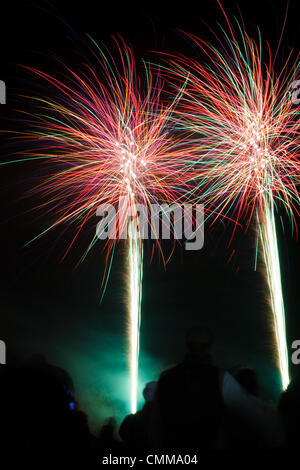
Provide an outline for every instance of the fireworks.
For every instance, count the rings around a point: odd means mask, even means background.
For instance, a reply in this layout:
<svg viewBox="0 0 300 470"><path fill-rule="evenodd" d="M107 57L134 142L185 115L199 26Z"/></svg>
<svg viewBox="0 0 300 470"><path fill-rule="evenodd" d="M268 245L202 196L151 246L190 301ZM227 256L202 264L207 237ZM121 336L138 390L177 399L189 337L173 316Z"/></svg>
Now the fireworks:
<svg viewBox="0 0 300 470"><path fill-rule="evenodd" d="M257 45L236 21L237 34L226 17L230 33L222 29L222 36L218 39L219 49L194 36L189 36L198 48L200 61L182 56L170 56L164 73L175 89L186 80L187 84L177 112L177 120L182 128L194 134L190 142L199 155L196 161L190 163L190 175L195 187L194 198L206 202L206 207L213 207L216 215L230 215L235 221L235 231L238 224L247 228L253 219L258 223L258 231L265 261L278 348L279 364L284 389L289 381L287 352L285 338L285 320L274 214L274 210L284 207L293 223L298 212L299 198L297 187L300 177L298 110L288 94L297 73L297 62L290 66L291 56L277 76L273 71L273 63L269 45L264 52L261 42Z"/></svg>
<svg viewBox="0 0 300 470"><path fill-rule="evenodd" d="M94 218L98 207L107 204L118 205L120 198L125 199L119 232L128 231L128 274L129 358L131 374L131 411L136 412L138 373L138 362L143 250L141 237L133 237L131 219L137 212L137 204L149 206L156 202L162 203L175 201L179 195L184 181L184 159L186 155L184 137L173 132L170 119L178 100L178 96L170 104L164 104L161 98L161 85L159 77L154 80L149 68L145 66L144 80L137 74L133 53L123 40L115 40L117 54L115 58L107 57L101 49L97 47L97 54L93 53L94 67L87 62L76 72L64 66L64 78L60 80L34 68L27 68L50 85L51 98L33 97L39 111L29 117L30 130L24 134L31 147L23 157L30 159L43 159L48 171L46 179L34 190L41 194L42 202L40 208L55 215L55 220L39 237L55 227L63 225L75 225L75 233L65 255L70 250L83 228ZM117 237L105 241L107 261L117 240ZM97 240L96 232L81 259L85 258Z"/></svg>
<svg viewBox="0 0 300 470"><path fill-rule="evenodd" d="M36 107L36 112L27 115L28 131L22 132L22 139L28 140L28 149L23 152L23 160L39 160L44 166L46 177L33 191L41 197L40 209L54 220L36 239L57 227L73 226L74 233L64 255L76 244L83 229L95 225L98 206L118 206L121 199L124 203L115 219L118 234L110 238L101 237L96 229L80 259L84 260L99 238L106 239L101 245L106 255L106 281L119 234L127 232L128 275L127 304L129 323L129 354L131 385L131 411L136 412L143 267L143 247L140 227L134 227L132 219L137 217L139 204L150 208L157 203L173 203L186 196L189 200L206 204L206 214L229 217L235 222L234 232L240 226L247 228L255 221L265 263L276 336L283 387L289 382L288 363L285 339L285 321L275 220L275 212L284 207L293 224L298 213L299 147L298 110L288 94L297 72L297 63L290 65L290 56L278 76L273 73L274 62L268 45L264 51L260 39L257 45L236 22L237 34L227 19L230 34L223 32L218 49L194 36L190 36L199 50L200 61L182 56L170 56L164 74L173 86L167 103L163 101L162 81L158 74L154 79L149 66L145 65L143 75L138 75L132 50L121 39L115 40L117 54L111 55L94 43L91 59L86 60L74 70L59 62L55 77L34 68L26 68L47 85L47 94L28 97Z"/></svg>

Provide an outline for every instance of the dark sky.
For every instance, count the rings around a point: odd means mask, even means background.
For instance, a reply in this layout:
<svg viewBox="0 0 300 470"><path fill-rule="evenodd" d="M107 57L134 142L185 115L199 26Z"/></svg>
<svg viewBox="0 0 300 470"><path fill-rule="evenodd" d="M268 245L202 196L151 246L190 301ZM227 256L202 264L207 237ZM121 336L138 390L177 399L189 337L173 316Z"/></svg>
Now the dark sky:
<svg viewBox="0 0 300 470"><path fill-rule="evenodd" d="M88 413L92 424L107 415L122 416L128 409L128 383L126 363L126 312L124 296L124 253L120 246L117 250L107 291L101 306L99 300L104 261L101 246L97 245L83 265L74 269L84 246L85 238L62 264L60 260L68 239L58 231L27 248L22 246L47 225L49 220L29 210L38 202L31 198L24 198L25 193L42 175L33 163L1 168L2 208L1 226L2 250L0 339L7 341L8 361L26 357L33 353L43 353L49 361L67 369L73 376L81 405ZM144 267L140 367L141 383L155 379L164 367L181 359L184 351L184 332L192 323L210 324L216 335L215 361L226 368L242 363L256 369L262 384L271 398L276 399L279 392L279 380L274 357L274 343L262 262L254 273L254 232L241 233L235 238L231 247L227 248L228 234L221 225L205 228L205 247L199 252L183 252L178 246L166 272L157 256L150 265L150 251L146 245ZM75 69L78 55L74 49L74 38L90 33L97 41L109 42L112 33L120 33L131 42L138 58L153 58L152 50L192 53L191 47L183 38L178 29L198 34L205 38L211 36L205 22L215 30L217 21L225 22L215 1L181 2L181 6L170 2L149 2L141 8L127 2L87 2L13 2L1 7L1 47L0 78L7 84L7 105L0 106L1 126L6 129L18 129L17 110L25 106L16 95L39 88L17 64L42 66L53 72L52 56L61 57ZM289 344L300 337L297 296L299 283L299 246L287 223L285 233L278 227ZM237 3L250 33L259 25L263 35L275 48L279 39L285 11L285 1L223 1L227 14L238 14ZM291 48L299 49L299 22L297 16L297 0L290 2L288 19L279 56L279 63ZM3 135L2 159L6 160L13 147ZM226 263L234 247L237 251L231 262Z"/></svg>

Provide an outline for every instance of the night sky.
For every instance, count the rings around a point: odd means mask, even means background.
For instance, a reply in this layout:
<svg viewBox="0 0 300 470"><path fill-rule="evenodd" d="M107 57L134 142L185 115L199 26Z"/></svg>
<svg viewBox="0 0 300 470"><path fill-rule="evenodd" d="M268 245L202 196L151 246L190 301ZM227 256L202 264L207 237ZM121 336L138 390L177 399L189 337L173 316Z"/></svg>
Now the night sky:
<svg viewBox="0 0 300 470"><path fill-rule="evenodd" d="M73 377L79 403L94 427L106 417L114 415L120 420L128 411L128 377L126 351L126 314L124 264L125 256L121 245L117 247L107 291L100 305L100 287L104 266L101 242L90 253L86 262L74 269L97 222L96 215L79 243L64 261L60 261L72 233L55 230L43 239L27 247L23 246L52 221L32 209L39 203L35 198L27 196L28 191L43 175L37 164L21 163L1 168L2 215L1 220L1 299L0 338L7 343L7 363L24 359L35 353L41 353L52 363L65 368ZM280 390L280 380L276 367L270 314L262 260L254 272L255 236L254 229L239 232L229 247L230 226L225 227L219 222L213 227L206 225L204 248L198 252L185 252L178 246L166 270L157 255L150 265L151 248L145 245L141 338L140 375L141 388L146 381L155 380L165 367L179 361L184 353L184 332L190 326L197 323L210 325L216 336L214 355L216 363L227 368L241 363L257 370L266 397L277 400ZM211 37L207 24L216 31L217 22L225 23L216 1L183 2L180 8L174 3L151 2L141 8L129 3L99 2L12 2L5 6L1 5L1 47L0 78L7 84L7 105L0 106L1 128L9 130L20 129L18 110L30 105L16 95L30 93L40 87L17 64L37 66L53 74L53 57L61 58L74 69L79 57L74 48L78 37L88 33L95 39L109 45L112 33L119 33L132 44L138 63L141 58L156 60L158 56L150 51L178 51L193 55L193 49L177 30L195 33L205 38ZM300 323L297 298L299 285L299 244L283 214L278 214L277 219L289 348L293 339L300 339ZM255 34L255 25L260 25L263 37L275 48L279 39L287 2L262 0L252 2L238 1L248 32ZM299 49L300 26L297 16L297 0L290 2L288 19L278 58L279 66L291 48ZM1 157L4 162L10 153L22 150L22 143L17 145L2 134ZM227 15L239 14L236 2L223 1ZM285 231L281 227L279 215L283 216ZM228 264L233 248L236 253ZM298 372L295 366L291 370L294 375ZM165 244L166 252L172 245Z"/></svg>

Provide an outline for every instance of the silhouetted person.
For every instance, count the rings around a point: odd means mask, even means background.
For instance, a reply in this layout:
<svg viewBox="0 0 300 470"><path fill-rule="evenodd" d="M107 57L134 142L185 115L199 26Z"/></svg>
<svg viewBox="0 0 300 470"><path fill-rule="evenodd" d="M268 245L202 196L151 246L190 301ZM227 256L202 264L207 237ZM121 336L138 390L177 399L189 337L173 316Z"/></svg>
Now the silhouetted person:
<svg viewBox="0 0 300 470"><path fill-rule="evenodd" d="M209 329L201 326L195 326L189 330L186 336L186 342L187 352L183 362L162 374L159 380L157 392L157 402L159 410L161 433L161 447L172 450L204 448L211 449L216 441L218 431L223 415L225 407L221 391L218 368L212 365L210 355L213 342L213 335Z"/></svg>
<svg viewBox="0 0 300 470"><path fill-rule="evenodd" d="M40 356L35 356L30 362L6 368L5 373L1 374L0 387L0 414L1 424L0 447L30 448L68 448L89 447L91 437L88 428L86 415L82 412L77 410L77 404L75 400L73 383L71 378L67 372L60 368L49 364Z"/></svg>
<svg viewBox="0 0 300 470"><path fill-rule="evenodd" d="M153 419L151 427L151 439L152 447L178 451L182 450L228 448L239 448L240 442L235 441L238 428L240 436L246 428L242 448L247 440L256 447L269 448L282 446L283 434L280 419L276 411L261 402L247 392L229 373L218 368L211 363L211 351L213 343L213 335L207 327L195 326L188 331L186 338L187 352L183 362L162 374L158 383L157 393L153 409ZM231 432L233 423L235 433Z"/></svg>
<svg viewBox="0 0 300 470"><path fill-rule="evenodd" d="M116 421L114 417L109 417L106 421L101 428L95 443L95 449L97 452L101 452L101 455L107 455L107 453L111 453L114 455L119 455L122 450L122 444L117 440L115 436L116 428Z"/></svg>
<svg viewBox="0 0 300 470"><path fill-rule="evenodd" d="M153 402L157 385L157 382L148 382L143 391L143 395L145 399L145 403L142 409L136 413L128 415L123 421L120 427L119 433L123 441L128 447L141 450L146 450L149 446L149 427L151 420Z"/></svg>

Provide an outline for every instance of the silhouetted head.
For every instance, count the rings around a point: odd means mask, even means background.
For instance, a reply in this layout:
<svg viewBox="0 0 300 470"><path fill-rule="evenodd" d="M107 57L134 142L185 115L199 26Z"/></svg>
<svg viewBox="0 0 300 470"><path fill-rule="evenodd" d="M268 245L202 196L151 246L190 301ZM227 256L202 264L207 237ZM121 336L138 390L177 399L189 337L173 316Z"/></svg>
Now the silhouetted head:
<svg viewBox="0 0 300 470"><path fill-rule="evenodd" d="M33 448L48 447L82 446L89 445L90 436L86 414L76 411L76 403L74 399L74 393L73 382L70 376L64 369L48 364L44 358L36 356L29 361L14 367L6 368L6 376L1 377L0 392L0 411L2 430L0 428L0 446L15 447L23 446Z"/></svg>
<svg viewBox="0 0 300 470"><path fill-rule="evenodd" d="M152 402L154 399L157 386L157 382L156 381L152 381L147 383L143 391L143 395L145 399L146 402Z"/></svg>
<svg viewBox="0 0 300 470"><path fill-rule="evenodd" d="M186 345L188 352L193 353L210 353L213 345L213 334L208 327L199 325L195 325L188 330L186 336Z"/></svg>
<svg viewBox="0 0 300 470"><path fill-rule="evenodd" d="M257 376L255 371L247 368L245 368L240 370L235 374L235 378L240 385L253 395L256 396L258 395L258 385Z"/></svg>
<svg viewBox="0 0 300 470"><path fill-rule="evenodd" d="M99 435L99 437L103 439L103 438L107 439L108 438L113 438L116 427L116 419L113 417L111 417L106 420L101 429Z"/></svg>

